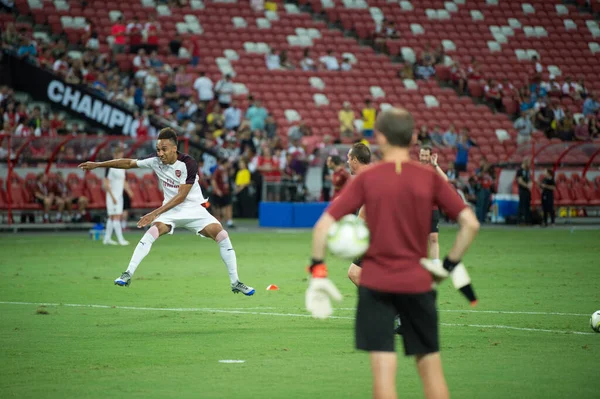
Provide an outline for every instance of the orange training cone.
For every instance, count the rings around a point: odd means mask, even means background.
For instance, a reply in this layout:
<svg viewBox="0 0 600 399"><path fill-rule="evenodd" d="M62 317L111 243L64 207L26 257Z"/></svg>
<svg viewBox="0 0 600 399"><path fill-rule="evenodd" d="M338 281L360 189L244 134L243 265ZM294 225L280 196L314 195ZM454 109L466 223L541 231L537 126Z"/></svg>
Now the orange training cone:
<svg viewBox="0 0 600 399"><path fill-rule="evenodd" d="M272 284L270 285L265 289L268 290L279 290L279 287L276 285Z"/></svg>

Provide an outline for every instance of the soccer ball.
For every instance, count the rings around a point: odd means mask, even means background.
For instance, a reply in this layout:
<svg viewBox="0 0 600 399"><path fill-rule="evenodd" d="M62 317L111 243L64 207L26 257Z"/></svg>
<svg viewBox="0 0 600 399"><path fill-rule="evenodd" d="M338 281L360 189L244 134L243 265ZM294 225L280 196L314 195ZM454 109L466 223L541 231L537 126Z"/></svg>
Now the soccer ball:
<svg viewBox="0 0 600 399"><path fill-rule="evenodd" d="M327 240L329 251L340 258L349 259L354 259L364 254L369 246L369 231L364 221L360 218L354 215L346 215L331 227L328 232L328 236Z"/></svg>
<svg viewBox="0 0 600 399"><path fill-rule="evenodd" d="M597 332L600 332L600 310L598 310L591 315L590 320L590 325L593 330Z"/></svg>

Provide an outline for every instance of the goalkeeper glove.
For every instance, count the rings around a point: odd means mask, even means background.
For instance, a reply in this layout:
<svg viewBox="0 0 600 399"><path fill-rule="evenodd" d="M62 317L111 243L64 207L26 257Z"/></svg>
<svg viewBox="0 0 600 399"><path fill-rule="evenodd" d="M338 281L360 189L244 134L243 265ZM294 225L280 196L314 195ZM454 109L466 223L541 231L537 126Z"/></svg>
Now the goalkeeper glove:
<svg viewBox="0 0 600 399"><path fill-rule="evenodd" d="M331 299L338 301L342 301L342 295L332 282L327 277L327 267L321 260L314 260L308 270L313 274L306 292L305 301L306 309L311 313L314 318L324 319L328 317L333 313L333 309L331 305Z"/></svg>
<svg viewBox="0 0 600 399"><path fill-rule="evenodd" d="M436 281L441 281L449 276L452 280L454 287L462 293L470 302L473 307L477 304L477 299L472 286L470 277L464 265L461 261L455 262L446 257L444 260L443 265L437 262L424 258L420 260L421 265L431 273Z"/></svg>

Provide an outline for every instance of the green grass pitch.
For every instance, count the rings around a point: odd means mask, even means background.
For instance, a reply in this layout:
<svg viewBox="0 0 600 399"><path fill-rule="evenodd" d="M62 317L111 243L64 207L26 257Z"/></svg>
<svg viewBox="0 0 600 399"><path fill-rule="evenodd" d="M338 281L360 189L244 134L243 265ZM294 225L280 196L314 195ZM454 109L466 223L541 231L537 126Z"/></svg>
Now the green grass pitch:
<svg viewBox="0 0 600 399"><path fill-rule="evenodd" d="M357 292L346 277L347 262L329 257L330 275L345 296L334 314L337 318L319 322L308 317L303 307L310 242L310 232L232 233L241 279L258 290L254 298L233 294L216 246L211 241L180 232L160 239L139 268L129 288L115 287L112 282L126 267L140 232L127 233L131 247L104 247L83 233L0 235L0 398L370 398L371 380L367 354L353 350L353 313ZM598 397L598 361L600 353L600 336L589 328L589 315L600 307L598 250L600 241L600 230L525 230L483 229L465 260L481 302L473 312L448 281L439 290L442 356L451 394L457 398L565 398ZM412 359L400 357L397 389L403 398L423 397ZM447 252L456 230L443 227L440 237L442 253ZM224 359L245 360L244 364L222 364ZM265 291L268 284L278 284L280 291ZM67 305L104 305L96 307Z"/></svg>

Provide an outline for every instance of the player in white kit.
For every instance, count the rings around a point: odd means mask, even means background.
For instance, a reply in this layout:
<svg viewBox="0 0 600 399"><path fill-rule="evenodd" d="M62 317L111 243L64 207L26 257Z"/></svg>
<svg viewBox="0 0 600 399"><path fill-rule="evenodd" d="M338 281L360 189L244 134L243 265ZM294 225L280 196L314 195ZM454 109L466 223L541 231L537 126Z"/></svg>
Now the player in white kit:
<svg viewBox="0 0 600 399"><path fill-rule="evenodd" d="M236 255L227 232L215 218L204 207L207 201L203 194L198 182L198 167L196 161L189 155L177 152L177 135L172 128L164 128L159 132L156 148L157 152L147 159L116 159L104 162L85 162L78 166L85 170L90 170L100 167L121 169L142 168L152 169L157 176L163 189L164 199L162 206L155 210L143 216L138 223L139 228L151 225L138 244L136 248L126 271L114 281L117 286L128 286L135 271L140 263L150 251L152 245L158 237L167 234L173 234L175 227L182 227L192 231L199 235L212 238L219 246L221 257L227 268L230 279L232 292L236 293L240 292L248 296L253 295L256 291L238 280Z"/></svg>
<svg viewBox="0 0 600 399"><path fill-rule="evenodd" d="M108 218L106 225L106 230L103 243L106 245L130 245L123 237L121 221L123 212L123 191L127 188L126 173L124 169L107 168L104 180L104 189L106 192L106 203ZM113 157L116 159L123 157L123 149L119 146L113 150ZM112 234L114 230L118 242L112 241Z"/></svg>

